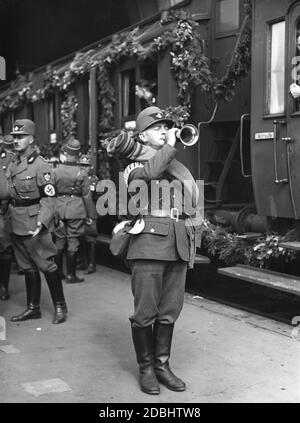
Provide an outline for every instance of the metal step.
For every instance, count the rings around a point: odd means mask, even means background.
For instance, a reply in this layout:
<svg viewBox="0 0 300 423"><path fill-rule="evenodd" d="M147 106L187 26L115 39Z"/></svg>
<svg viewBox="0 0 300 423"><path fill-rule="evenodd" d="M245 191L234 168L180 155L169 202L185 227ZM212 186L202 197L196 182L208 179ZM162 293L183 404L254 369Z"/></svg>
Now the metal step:
<svg viewBox="0 0 300 423"><path fill-rule="evenodd" d="M194 264L196 265L205 264L209 264L211 261L208 257L198 254L197 253L195 259Z"/></svg>
<svg viewBox="0 0 300 423"><path fill-rule="evenodd" d="M281 247L290 249L295 250L300 250L300 242L298 241L290 241L288 242L280 242L279 245Z"/></svg>
<svg viewBox="0 0 300 423"><path fill-rule="evenodd" d="M109 245L109 244L111 240L111 235L102 234L98 234L97 238L97 242L101 244Z"/></svg>
<svg viewBox="0 0 300 423"><path fill-rule="evenodd" d="M222 268L218 268L218 273L227 276L234 278L243 280L289 293L297 295L300 295L300 278L295 276L263 269L255 268L250 266L242 265L238 265L234 267Z"/></svg>

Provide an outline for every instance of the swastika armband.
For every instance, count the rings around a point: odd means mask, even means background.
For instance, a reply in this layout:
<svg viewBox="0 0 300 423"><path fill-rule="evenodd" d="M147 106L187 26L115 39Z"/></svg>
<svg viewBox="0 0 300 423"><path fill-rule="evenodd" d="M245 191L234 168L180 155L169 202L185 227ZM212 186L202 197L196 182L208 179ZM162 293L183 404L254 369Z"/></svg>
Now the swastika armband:
<svg viewBox="0 0 300 423"><path fill-rule="evenodd" d="M39 187L41 197L54 197L56 195L56 191L54 185L50 183Z"/></svg>
<svg viewBox="0 0 300 423"><path fill-rule="evenodd" d="M144 164L140 162L134 162L136 163L132 163L125 168L123 175L126 186L128 186L128 179L130 174L134 169L144 167Z"/></svg>

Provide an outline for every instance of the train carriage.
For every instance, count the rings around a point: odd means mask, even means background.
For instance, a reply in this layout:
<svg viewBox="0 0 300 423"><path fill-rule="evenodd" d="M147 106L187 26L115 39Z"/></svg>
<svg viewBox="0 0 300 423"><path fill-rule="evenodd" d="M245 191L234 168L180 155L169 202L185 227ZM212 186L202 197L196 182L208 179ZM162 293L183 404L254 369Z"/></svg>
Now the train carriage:
<svg viewBox="0 0 300 423"><path fill-rule="evenodd" d="M90 150L93 163L100 177L114 176L118 169L114 160L106 156L102 141L120 129L134 125L134 116L149 103L182 111L186 105L189 113L188 121L196 126L199 132L199 142L189 148L178 144L179 154L196 179L204 180L205 209L212 221L231 224L236 232L263 232L268 227L276 226L287 230L298 222L300 211L300 196L297 189L299 177L297 162L299 153L297 129L300 116L299 101L289 95L289 84L298 82L297 34L300 29L300 5L298 1L251 0L189 0L173 1L153 2L128 2L131 14L137 20L129 27L81 50L19 77L0 89L0 122L4 133L9 133L14 119L24 117L35 119L37 128L37 140L42 152L52 154L70 135L76 135L85 151ZM165 34L176 33L180 19L187 24L181 35L188 38L188 30L195 31L192 37L198 40L195 62L199 68L194 69L196 83L183 79L184 71L174 72L173 53L177 59L183 57L185 44L179 54ZM189 93L182 94L185 81L191 84ZM249 53L252 29L252 63L251 72ZM159 51L159 42L170 43ZM145 13L136 18L138 8ZM205 71L209 76L204 82ZM203 59L199 66L199 56Z"/></svg>

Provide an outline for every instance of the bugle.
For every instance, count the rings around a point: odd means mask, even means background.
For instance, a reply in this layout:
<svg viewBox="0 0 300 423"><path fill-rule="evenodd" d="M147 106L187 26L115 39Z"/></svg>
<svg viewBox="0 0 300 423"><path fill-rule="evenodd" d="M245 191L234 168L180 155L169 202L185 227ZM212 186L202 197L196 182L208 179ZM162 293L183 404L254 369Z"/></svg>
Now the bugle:
<svg viewBox="0 0 300 423"><path fill-rule="evenodd" d="M191 124L187 124L182 127L177 135L177 139L178 137L182 143L186 146L191 146L197 143L197 142L199 138L199 132L197 128L193 125Z"/></svg>

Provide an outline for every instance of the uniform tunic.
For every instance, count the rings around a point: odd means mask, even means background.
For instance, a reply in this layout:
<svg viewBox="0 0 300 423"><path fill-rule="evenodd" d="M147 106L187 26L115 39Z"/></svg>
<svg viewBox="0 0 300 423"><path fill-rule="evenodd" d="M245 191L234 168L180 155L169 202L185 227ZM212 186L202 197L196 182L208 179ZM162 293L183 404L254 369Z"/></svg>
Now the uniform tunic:
<svg viewBox="0 0 300 423"><path fill-rule="evenodd" d="M145 227L140 234L132 235L127 255L127 259L131 261L132 277L132 290L134 297L134 314L129 318L134 326L145 327L153 324L156 320L163 324L173 324L179 315L183 305L186 272L189 259L189 242L184 218L177 221L169 217L175 196L180 194L174 190L171 196L168 209L161 209L162 214L167 217L159 217L151 215L154 210L148 210L149 214L144 217ZM144 180L148 185L148 192L149 204L151 203L150 188L151 181L172 180L165 170L175 157L177 150L173 147L166 144L150 159L143 163L132 163L124 172L125 180L128 184L135 180ZM165 203L160 200L161 205Z"/></svg>
<svg viewBox="0 0 300 423"><path fill-rule="evenodd" d="M92 201L90 193L90 184L87 171L76 163L71 162L67 162L60 165L54 169L54 176L57 192L57 213L59 218L64 225L55 231L56 239L56 244L59 249L64 249L66 243L69 252L77 252L79 245L79 238L84 232L84 226L86 219L91 217L92 211Z"/></svg>
<svg viewBox="0 0 300 423"><path fill-rule="evenodd" d="M0 252L1 256L8 254L9 258L12 255L10 250L11 244L10 229L9 231L10 225L10 214L8 206L8 200L0 200ZM0 152L0 167L5 173L8 166L14 157L15 155L13 152L2 149Z"/></svg>
<svg viewBox="0 0 300 423"><path fill-rule="evenodd" d="M50 272L56 270L57 266L54 262L54 258L56 254L56 248L52 240L51 233L53 229L53 220L55 205L55 189L53 183L53 178L52 169L45 159L40 156L36 150L35 150L26 157L16 156L8 166L6 174L7 181L0 183L0 197L6 196L10 201L9 209L11 216L11 227L13 247L18 264L25 271L39 269L44 272ZM33 237L28 232L33 231L37 228L38 221L42 224L42 229L37 236Z"/></svg>

